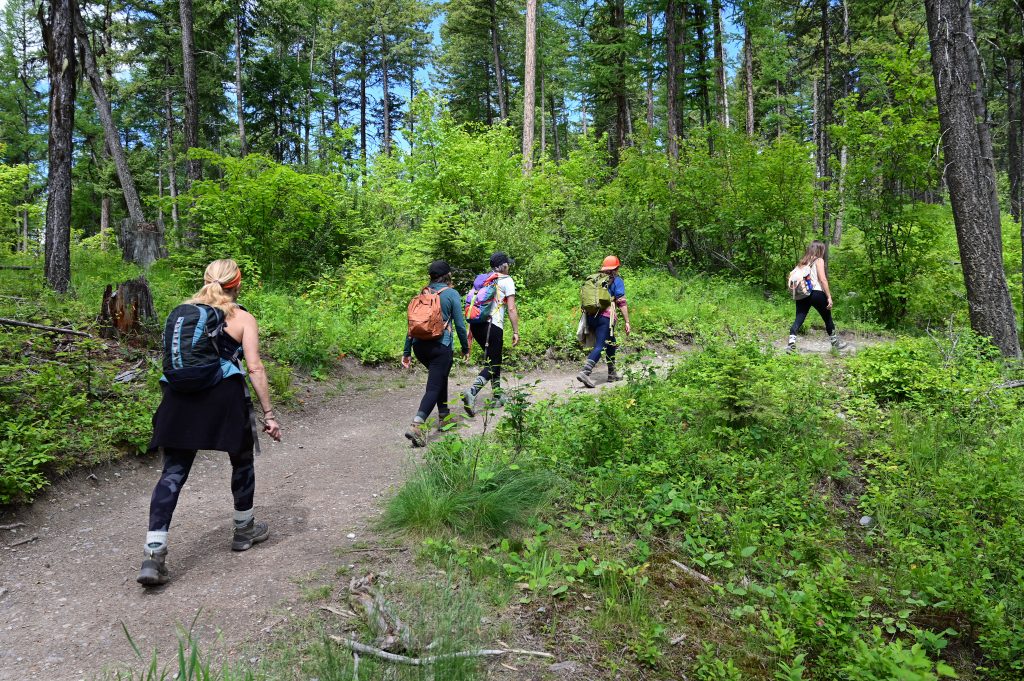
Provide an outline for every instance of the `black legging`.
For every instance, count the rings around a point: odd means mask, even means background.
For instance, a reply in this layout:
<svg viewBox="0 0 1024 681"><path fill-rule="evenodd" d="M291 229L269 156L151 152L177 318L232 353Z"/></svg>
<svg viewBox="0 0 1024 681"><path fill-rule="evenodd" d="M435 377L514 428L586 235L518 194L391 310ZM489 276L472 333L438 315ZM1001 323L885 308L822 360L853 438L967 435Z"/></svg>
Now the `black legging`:
<svg viewBox="0 0 1024 681"><path fill-rule="evenodd" d="M412 346L414 355L428 370L428 377L425 391L421 401L417 416L424 420L429 416L436 406L439 418L443 420L449 413L448 398L448 388L449 376L454 357L453 349L443 344L439 341L426 341L418 340Z"/></svg>
<svg viewBox="0 0 1024 681"><path fill-rule="evenodd" d="M163 448L163 471L151 497L149 531L168 531L181 490L187 479L195 459L196 450ZM255 476L253 451L251 444L248 450L238 453L229 453L232 470L231 486L235 511L246 511L253 508L255 485Z"/></svg>
<svg viewBox="0 0 1024 681"><path fill-rule="evenodd" d="M485 349L485 360L484 367L478 374L486 381L490 380L495 391L500 389L500 379L503 356L503 331L501 327L488 323L475 323L470 325L473 339L477 341L481 347Z"/></svg>
<svg viewBox="0 0 1024 681"><path fill-rule="evenodd" d="M815 290L808 297L795 301L796 307L796 318L790 330L790 335L796 335L803 324L812 306L818 312L824 322L827 334L831 336L835 329L835 327L828 304L827 297L823 291Z"/></svg>

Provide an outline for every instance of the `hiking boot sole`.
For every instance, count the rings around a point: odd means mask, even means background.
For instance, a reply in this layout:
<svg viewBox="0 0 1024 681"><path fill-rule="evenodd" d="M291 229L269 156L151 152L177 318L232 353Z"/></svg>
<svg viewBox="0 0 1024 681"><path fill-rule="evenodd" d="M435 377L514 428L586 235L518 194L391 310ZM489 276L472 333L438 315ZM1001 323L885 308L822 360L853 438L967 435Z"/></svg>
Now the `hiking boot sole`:
<svg viewBox="0 0 1024 681"><path fill-rule="evenodd" d="M421 448L426 446L426 442L422 435L417 434L411 431L404 432L404 435L411 442L411 446L417 448Z"/></svg>
<svg viewBox="0 0 1024 681"><path fill-rule="evenodd" d="M260 543L268 539L270 535L269 526L262 534L254 536L250 538L240 539L233 539L231 547L232 551L244 551L250 549L255 544Z"/></svg>
<svg viewBox="0 0 1024 681"><path fill-rule="evenodd" d="M468 393L464 392L462 394L462 400L465 412L470 417L475 417L475 412L474 401Z"/></svg>

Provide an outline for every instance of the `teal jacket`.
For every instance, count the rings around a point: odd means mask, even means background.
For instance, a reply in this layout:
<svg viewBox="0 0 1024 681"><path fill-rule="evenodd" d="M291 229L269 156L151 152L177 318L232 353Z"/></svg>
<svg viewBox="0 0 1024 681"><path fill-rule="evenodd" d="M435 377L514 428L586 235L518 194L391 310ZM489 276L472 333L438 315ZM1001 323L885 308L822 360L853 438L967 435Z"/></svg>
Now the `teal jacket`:
<svg viewBox="0 0 1024 681"><path fill-rule="evenodd" d="M440 294L442 312L442 316L447 326L440 340L443 345L453 348L454 342L452 328L457 332L463 355L469 351L469 345L465 320L462 305L462 299L459 293L453 288L449 287ZM418 340L407 336L404 349L403 356L411 356L413 343L419 342ZM428 286L435 291L444 288L445 284L435 282Z"/></svg>

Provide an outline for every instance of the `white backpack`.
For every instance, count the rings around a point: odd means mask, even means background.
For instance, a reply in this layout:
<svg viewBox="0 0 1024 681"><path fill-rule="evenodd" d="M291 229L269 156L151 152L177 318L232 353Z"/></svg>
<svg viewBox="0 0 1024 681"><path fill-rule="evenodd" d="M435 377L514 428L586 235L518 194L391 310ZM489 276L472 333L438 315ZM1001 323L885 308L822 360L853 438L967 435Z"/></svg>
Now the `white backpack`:
<svg viewBox="0 0 1024 681"><path fill-rule="evenodd" d="M809 265L797 265L790 273L788 277L788 286L794 300L800 300L809 296L814 289L813 281L811 277L811 268L816 263L813 260Z"/></svg>

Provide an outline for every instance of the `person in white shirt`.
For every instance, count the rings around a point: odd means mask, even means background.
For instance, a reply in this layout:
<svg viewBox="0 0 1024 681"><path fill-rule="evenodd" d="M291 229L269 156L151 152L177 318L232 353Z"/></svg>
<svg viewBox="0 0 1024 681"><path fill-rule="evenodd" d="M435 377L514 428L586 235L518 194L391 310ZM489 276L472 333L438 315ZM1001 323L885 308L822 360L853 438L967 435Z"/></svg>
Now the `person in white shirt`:
<svg viewBox="0 0 1024 681"><path fill-rule="evenodd" d="M493 304L488 315L469 323L471 334L484 350L485 360L483 368L475 379L470 388L463 392L463 402L466 413L470 416L475 416L477 396L489 380L497 406L504 406L500 383L506 310L512 333L512 346L518 345L519 339L519 318L516 303L516 288L509 271L514 262L505 252L497 251L490 257L490 265L496 277Z"/></svg>

